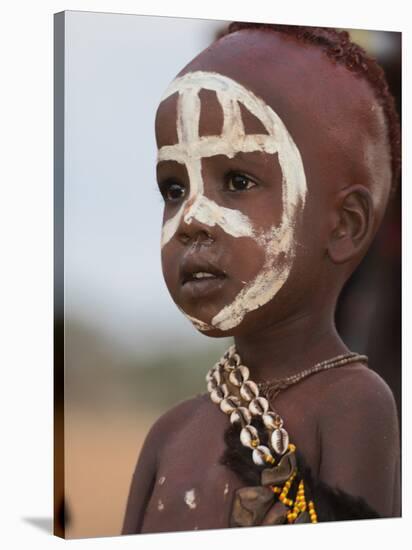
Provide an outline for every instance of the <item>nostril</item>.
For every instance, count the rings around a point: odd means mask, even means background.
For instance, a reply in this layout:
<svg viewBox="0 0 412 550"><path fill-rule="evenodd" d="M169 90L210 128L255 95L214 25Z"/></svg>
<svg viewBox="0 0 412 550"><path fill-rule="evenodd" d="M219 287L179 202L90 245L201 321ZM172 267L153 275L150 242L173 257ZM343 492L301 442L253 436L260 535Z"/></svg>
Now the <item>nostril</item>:
<svg viewBox="0 0 412 550"><path fill-rule="evenodd" d="M215 241L208 231L204 230L203 230L199 233L198 233L194 240L193 245L194 246L210 245Z"/></svg>

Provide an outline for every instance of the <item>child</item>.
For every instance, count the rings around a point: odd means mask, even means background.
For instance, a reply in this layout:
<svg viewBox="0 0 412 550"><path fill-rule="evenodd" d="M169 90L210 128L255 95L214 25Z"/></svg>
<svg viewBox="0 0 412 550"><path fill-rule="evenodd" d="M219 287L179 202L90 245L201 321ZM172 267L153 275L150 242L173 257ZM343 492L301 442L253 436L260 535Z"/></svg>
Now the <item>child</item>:
<svg viewBox="0 0 412 550"><path fill-rule="evenodd" d="M156 421L146 439L133 476L122 533L155 532L393 516L400 516L400 461L398 423L393 395L381 378L367 367L365 357L350 353L335 330L334 311L341 288L365 254L381 221L399 169L399 130L393 103L380 68L342 32L329 29L250 24L231 24L228 34L211 45L186 66L168 88L158 108L155 127L158 146L158 184L165 201L162 237L162 265L166 284L175 303L201 333L213 337L234 336L234 345L207 375L207 392L180 403Z"/></svg>

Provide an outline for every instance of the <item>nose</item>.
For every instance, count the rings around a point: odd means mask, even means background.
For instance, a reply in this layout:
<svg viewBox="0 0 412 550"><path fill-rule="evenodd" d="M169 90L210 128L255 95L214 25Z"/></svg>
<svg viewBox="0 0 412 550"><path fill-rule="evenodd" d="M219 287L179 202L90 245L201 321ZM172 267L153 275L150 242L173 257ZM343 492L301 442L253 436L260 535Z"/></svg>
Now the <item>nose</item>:
<svg viewBox="0 0 412 550"><path fill-rule="evenodd" d="M187 202L185 205L183 212L183 217L184 217L186 222L187 222L195 215L196 211L196 208L197 204L194 209L193 206L196 202L196 197L191 197Z"/></svg>
<svg viewBox="0 0 412 550"><path fill-rule="evenodd" d="M212 227L204 222L201 215L202 210L201 197L192 197L185 205L177 231L177 238L184 244L191 244L197 242L200 244L208 245L214 242L214 226Z"/></svg>

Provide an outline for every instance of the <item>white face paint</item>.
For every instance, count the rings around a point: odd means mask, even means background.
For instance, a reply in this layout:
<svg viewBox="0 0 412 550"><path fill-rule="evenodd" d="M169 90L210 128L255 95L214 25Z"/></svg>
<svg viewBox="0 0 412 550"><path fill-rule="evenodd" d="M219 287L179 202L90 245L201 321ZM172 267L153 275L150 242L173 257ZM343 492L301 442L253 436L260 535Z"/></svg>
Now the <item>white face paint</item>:
<svg viewBox="0 0 412 550"><path fill-rule="evenodd" d="M190 184L190 192L175 215L163 225L161 246L165 246L177 231L182 219L189 224L195 219L211 227L218 225L227 233L234 237L250 237L265 250L265 262L257 276L243 287L234 300L215 315L209 324L185 314L198 330L205 331L215 329L228 330L240 324L245 315L270 301L287 280L292 266L296 247L294 232L297 218L303 210L307 188L302 160L298 149L279 116L261 99L237 82L219 73L196 71L175 79L165 92L162 101L178 91L177 116L177 128L178 144L161 147L158 152L158 162L170 160L186 165ZM278 226L273 225L267 232L255 227L251 219L238 210L223 207L205 196L201 168L201 159L217 155L225 155L232 159L237 153L259 151L271 154L277 153L282 173L282 219ZM224 121L221 135L199 136L200 104L199 90L214 90L223 111ZM245 134L240 108L240 103L263 124L267 134ZM276 262L279 254L283 255L282 262ZM189 200L191 206L185 211Z"/></svg>

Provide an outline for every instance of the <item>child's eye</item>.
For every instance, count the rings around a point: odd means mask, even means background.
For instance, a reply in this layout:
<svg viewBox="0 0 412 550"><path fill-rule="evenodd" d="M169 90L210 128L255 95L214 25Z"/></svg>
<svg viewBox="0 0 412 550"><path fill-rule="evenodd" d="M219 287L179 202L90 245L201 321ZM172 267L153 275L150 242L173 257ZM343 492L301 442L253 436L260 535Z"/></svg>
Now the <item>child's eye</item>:
<svg viewBox="0 0 412 550"><path fill-rule="evenodd" d="M161 193L166 203L167 202L172 201L176 201L182 198L185 194L185 186L181 184L174 180L168 180L159 184L160 193Z"/></svg>
<svg viewBox="0 0 412 550"><path fill-rule="evenodd" d="M251 179L251 178L243 174L239 173L229 173L226 179L227 186L230 191L241 191L250 189L258 184Z"/></svg>

